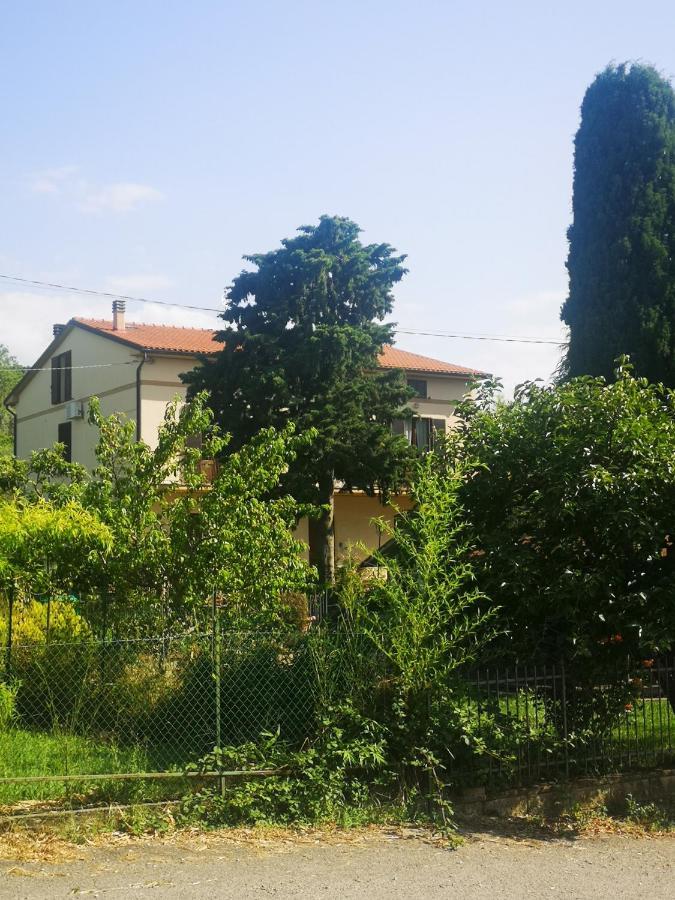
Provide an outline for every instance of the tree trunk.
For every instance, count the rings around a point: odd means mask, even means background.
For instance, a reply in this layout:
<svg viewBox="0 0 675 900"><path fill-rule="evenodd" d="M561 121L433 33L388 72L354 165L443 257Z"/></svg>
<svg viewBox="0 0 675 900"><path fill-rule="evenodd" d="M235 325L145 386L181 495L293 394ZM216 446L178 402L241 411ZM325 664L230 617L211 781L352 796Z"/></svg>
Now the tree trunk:
<svg viewBox="0 0 675 900"><path fill-rule="evenodd" d="M331 476L320 484L322 495L321 504L323 508L318 518L310 518L308 530L309 548L309 562L317 568L321 582L325 585L333 585L335 578L334 510L334 499L333 494L334 484L331 472Z"/></svg>

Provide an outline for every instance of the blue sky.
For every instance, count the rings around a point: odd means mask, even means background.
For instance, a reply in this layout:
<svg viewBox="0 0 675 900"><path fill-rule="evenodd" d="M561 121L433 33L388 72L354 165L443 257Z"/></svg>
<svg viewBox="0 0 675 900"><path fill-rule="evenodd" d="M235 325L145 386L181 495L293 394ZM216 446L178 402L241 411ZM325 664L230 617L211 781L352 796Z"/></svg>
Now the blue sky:
<svg viewBox="0 0 675 900"><path fill-rule="evenodd" d="M0 23L0 73L3 134L0 152L0 272L216 307L224 288L241 268L243 253L269 249L323 212L348 215L363 227L365 240L386 241L407 254L410 273L398 288L394 318L404 328L561 337L558 312L566 291L566 231L571 215L572 143L584 89L609 60L642 59L670 76L675 70L675 4L668 2L453 2L378 0L307 2L120 0L113 3L29 1L3 5ZM0 284L0 338L25 363L35 358L50 338L52 323L77 315L109 315L109 302ZM553 347L400 336L401 347L502 374L507 385L550 374L559 352ZM203 326L218 320L207 314L130 305L130 318Z"/></svg>

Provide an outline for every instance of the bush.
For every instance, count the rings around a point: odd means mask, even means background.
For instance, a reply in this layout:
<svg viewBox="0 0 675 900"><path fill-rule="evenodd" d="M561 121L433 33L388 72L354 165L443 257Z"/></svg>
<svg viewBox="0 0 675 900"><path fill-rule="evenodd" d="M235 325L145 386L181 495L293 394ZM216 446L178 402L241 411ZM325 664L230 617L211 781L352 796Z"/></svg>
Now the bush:
<svg viewBox="0 0 675 900"><path fill-rule="evenodd" d="M13 612L12 645L47 645L47 626L48 609L46 601L40 602L32 599L15 603ZM51 602L49 612L49 641L56 643L71 643L91 640L91 630L85 619L80 615L75 606L69 599L54 598ZM7 604L0 605L0 646L5 647L7 642L8 615Z"/></svg>
<svg viewBox="0 0 675 900"><path fill-rule="evenodd" d="M17 687L16 683L10 684L0 682L0 731L6 730L14 721L16 714L16 703Z"/></svg>
<svg viewBox="0 0 675 900"><path fill-rule="evenodd" d="M366 651L368 675L365 715L371 715L389 730L390 764L398 771L402 789L431 790L437 799L442 793L444 773L459 749L482 747L475 725L466 714L466 692L462 669L475 660L493 636L494 610L487 609L486 597L475 586L459 492L465 476L464 466L443 469L430 454L417 468L410 490L416 506L409 512L401 512L393 526L382 521L381 527L389 541L386 552L375 553L376 563L387 575L365 583L355 580L343 595L343 605L353 631L364 635L369 646ZM362 668L359 680L366 674Z"/></svg>
<svg viewBox="0 0 675 900"><path fill-rule="evenodd" d="M512 403L495 405L492 391L460 410L462 426L450 444L455 458L465 460L469 470L459 493L471 520L474 568L479 585L498 607L505 649L513 657L570 661L578 672L588 668L588 683L600 669L617 671L628 653L639 660L669 650L675 636L675 555L671 540L675 502L675 392L633 377L624 359L617 370L617 380L609 385L603 378L579 378L554 388L531 382L520 386Z"/></svg>
<svg viewBox="0 0 675 900"><path fill-rule="evenodd" d="M280 739L278 732L262 734L257 741L215 751L202 759L195 771L250 771L271 770L277 774L231 779L225 792L212 788L201 791L185 800L182 811L188 817L197 816L209 825L252 825L265 824L282 825L327 823L350 824L364 814L372 799L370 784L386 770L386 742L383 728L371 720L364 719L351 707L346 705L340 709L326 710L315 739L299 751Z"/></svg>

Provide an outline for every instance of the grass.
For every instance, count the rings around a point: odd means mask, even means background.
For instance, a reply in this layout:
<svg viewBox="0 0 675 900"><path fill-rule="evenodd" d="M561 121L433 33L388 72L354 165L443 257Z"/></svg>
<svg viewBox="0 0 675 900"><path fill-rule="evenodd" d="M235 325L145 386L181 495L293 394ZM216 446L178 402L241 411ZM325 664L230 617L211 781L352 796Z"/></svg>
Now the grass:
<svg viewBox="0 0 675 900"><path fill-rule="evenodd" d="M186 748L160 744L124 746L107 735L96 737L76 735L64 731L40 732L14 726L0 732L0 778L54 775L83 775L82 781L23 784L0 783L0 805L10 805L28 801L66 801L77 803L156 801L180 796L188 786L185 780L90 781L86 775L181 770L194 758ZM535 781L564 775L564 749L547 716L543 703L532 694L522 692L517 700L501 697L497 703L498 717L514 724L503 729L495 754L469 758L455 769L453 780L464 786L489 782L494 786L508 786L522 780ZM675 715L666 700L654 698L637 701L622 713L612 729L593 739L571 739L568 754L570 775L596 774L675 763ZM486 736L490 745L488 716Z"/></svg>
<svg viewBox="0 0 675 900"><path fill-rule="evenodd" d="M0 783L0 804L8 805L27 800L86 799L96 800L104 797L118 800L140 793L144 798L151 799L175 786L172 781L162 782L137 782L132 786L123 782L87 781L86 776L94 774L139 773L155 770L148 754L140 747L120 747L110 740L92 738L63 733L46 733L12 729L0 732L0 778L11 777L82 774L84 780L72 782L16 783Z"/></svg>

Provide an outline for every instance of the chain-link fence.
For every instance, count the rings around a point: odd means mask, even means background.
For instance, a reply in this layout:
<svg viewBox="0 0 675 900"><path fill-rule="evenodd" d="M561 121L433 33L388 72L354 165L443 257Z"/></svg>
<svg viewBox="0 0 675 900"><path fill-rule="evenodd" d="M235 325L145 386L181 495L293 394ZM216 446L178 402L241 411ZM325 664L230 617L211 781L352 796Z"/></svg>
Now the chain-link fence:
<svg viewBox="0 0 675 900"><path fill-rule="evenodd" d="M315 716L316 694L315 668L305 638L235 631L221 635L217 633L166 635L159 638L136 640L13 645L0 692L0 800L24 795L9 786L7 779L22 779L21 784L33 786L25 795L36 796L35 783L49 776L109 775L180 772L216 747L256 740L262 732L277 732L292 745L311 735Z"/></svg>
<svg viewBox="0 0 675 900"><path fill-rule="evenodd" d="M298 748L315 734L327 697L349 697L349 674L341 673L329 630L279 634L235 631L220 632L217 625L207 633L187 633L134 640L23 643L8 646L0 684L0 805L22 799L64 796L66 782L89 798L94 776L145 778L137 796L150 797L148 774L154 773L157 785L173 773L180 773L214 749L257 740L263 732L278 733L283 741ZM612 671L589 678L560 664L481 668L464 674L456 686L453 716L458 705L470 739L449 747L448 779L454 786L475 784L512 785L576 775L675 764L675 659L623 661ZM389 682L375 679L371 691L372 709L381 709L385 721Z"/></svg>

